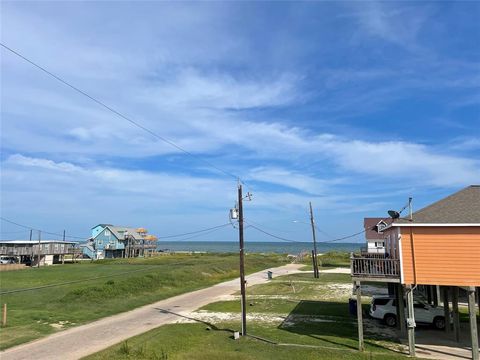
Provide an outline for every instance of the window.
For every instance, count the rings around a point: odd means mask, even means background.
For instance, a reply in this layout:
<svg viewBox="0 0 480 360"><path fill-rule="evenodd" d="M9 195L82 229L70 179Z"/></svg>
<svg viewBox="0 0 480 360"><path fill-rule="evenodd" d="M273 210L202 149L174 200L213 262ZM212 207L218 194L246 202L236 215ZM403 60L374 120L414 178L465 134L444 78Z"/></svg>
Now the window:
<svg viewBox="0 0 480 360"><path fill-rule="evenodd" d="M98 241L98 245L102 245L103 244L103 240L99 239Z"/></svg>
<svg viewBox="0 0 480 360"><path fill-rule="evenodd" d="M104 235L106 236L110 236L110 234L111 234L109 230L105 230Z"/></svg>
<svg viewBox="0 0 480 360"><path fill-rule="evenodd" d="M378 298L374 300L374 305L385 305L391 300L388 298Z"/></svg>
<svg viewBox="0 0 480 360"><path fill-rule="evenodd" d="M384 247L385 245L386 244L382 241L378 241L380 242L375 242L375 247L379 248L380 247Z"/></svg>

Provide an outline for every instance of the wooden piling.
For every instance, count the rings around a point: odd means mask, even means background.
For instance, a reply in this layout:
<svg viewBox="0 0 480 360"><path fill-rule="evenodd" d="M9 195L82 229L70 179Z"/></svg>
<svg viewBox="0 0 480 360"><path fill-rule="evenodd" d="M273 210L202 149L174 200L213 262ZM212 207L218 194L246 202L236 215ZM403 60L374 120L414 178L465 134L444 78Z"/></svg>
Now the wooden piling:
<svg viewBox="0 0 480 360"><path fill-rule="evenodd" d="M404 290L403 285L398 283L397 288L397 317L398 327L402 336L406 336L406 326L405 311Z"/></svg>
<svg viewBox="0 0 480 360"><path fill-rule="evenodd" d="M450 323L449 318L450 320L449 300L449 287L445 286L446 287L442 287L443 297L444 319L445 317L445 331L446 333L450 333L451 329L450 327Z"/></svg>
<svg viewBox="0 0 480 360"><path fill-rule="evenodd" d="M2 321L2 325L4 328L7 324L7 304L5 303L3 304Z"/></svg>
<svg viewBox="0 0 480 360"><path fill-rule="evenodd" d="M459 288L455 286L455 287L452 288L452 303L453 319L453 323L454 337L456 342L460 342L460 328L459 311L458 306L459 292ZM445 319L445 324L449 326L450 321L449 317Z"/></svg>
<svg viewBox="0 0 480 360"><path fill-rule="evenodd" d="M360 281L356 281L355 284L355 288L357 304L357 315L358 333L359 347L359 351L364 351L364 347L363 326L363 316L361 298L361 285Z"/></svg>

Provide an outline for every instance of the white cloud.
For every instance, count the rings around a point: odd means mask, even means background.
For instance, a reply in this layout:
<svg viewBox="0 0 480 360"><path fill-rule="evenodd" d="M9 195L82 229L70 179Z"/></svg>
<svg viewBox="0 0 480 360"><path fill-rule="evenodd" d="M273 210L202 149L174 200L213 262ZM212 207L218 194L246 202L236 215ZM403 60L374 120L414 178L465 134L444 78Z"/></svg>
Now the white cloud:
<svg viewBox="0 0 480 360"><path fill-rule="evenodd" d="M324 194L329 191L331 186L335 184L341 183L341 179L326 180L298 173L284 168L274 167L258 167L250 170L245 180L252 180L285 186L304 192L317 195Z"/></svg>
<svg viewBox="0 0 480 360"><path fill-rule="evenodd" d="M287 105L298 99L298 77L288 74L282 74L277 78L269 80L263 79L242 79L236 78L226 73L204 74L193 68L182 68L174 77L162 82L156 82L154 86L144 91L143 99L153 103L162 108L176 106L192 108L241 109Z"/></svg>

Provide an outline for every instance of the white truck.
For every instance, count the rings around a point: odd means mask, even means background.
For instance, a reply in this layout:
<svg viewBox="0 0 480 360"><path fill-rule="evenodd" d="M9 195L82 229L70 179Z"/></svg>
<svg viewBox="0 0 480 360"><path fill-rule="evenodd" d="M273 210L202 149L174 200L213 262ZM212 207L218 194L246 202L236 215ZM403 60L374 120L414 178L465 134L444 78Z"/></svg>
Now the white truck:
<svg viewBox="0 0 480 360"><path fill-rule="evenodd" d="M393 327L397 325L396 299L391 296L373 296L369 313L372 318L383 320L387 325ZM435 307L425 303L422 299L414 298L414 310L415 322L421 324L430 324L439 329L444 329L445 327L444 309L440 307Z"/></svg>

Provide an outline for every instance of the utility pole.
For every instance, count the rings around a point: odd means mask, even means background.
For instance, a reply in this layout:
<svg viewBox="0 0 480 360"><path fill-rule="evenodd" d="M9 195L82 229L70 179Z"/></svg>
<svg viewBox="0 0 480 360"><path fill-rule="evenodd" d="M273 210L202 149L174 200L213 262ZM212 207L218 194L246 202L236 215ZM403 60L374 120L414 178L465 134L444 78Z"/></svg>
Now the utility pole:
<svg viewBox="0 0 480 360"><path fill-rule="evenodd" d="M314 260L313 265L314 263L314 270L313 268L315 278L319 278L319 273L317 255L316 236L316 232L314 218L313 213L312 204L313 203L309 202L310 212L310 217L312 229L313 242L314 248Z"/></svg>
<svg viewBox="0 0 480 360"><path fill-rule="evenodd" d="M40 267L41 247L41 232L42 231L38 230L38 254L37 265L38 269Z"/></svg>
<svg viewBox="0 0 480 360"><path fill-rule="evenodd" d="M63 232L63 242L65 242L66 231L64 229Z"/></svg>
<svg viewBox="0 0 480 360"><path fill-rule="evenodd" d="M30 241L32 241L32 234L33 230L31 228L30 230Z"/></svg>
<svg viewBox="0 0 480 360"><path fill-rule="evenodd" d="M246 336L247 332L246 327L246 300L245 277L244 254L244 227L243 208L243 204L242 185L238 183L238 200L239 222L239 243L240 265L240 279L241 301L241 313L242 325L241 329L242 336Z"/></svg>

